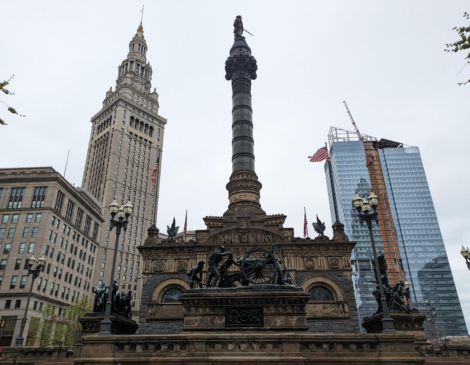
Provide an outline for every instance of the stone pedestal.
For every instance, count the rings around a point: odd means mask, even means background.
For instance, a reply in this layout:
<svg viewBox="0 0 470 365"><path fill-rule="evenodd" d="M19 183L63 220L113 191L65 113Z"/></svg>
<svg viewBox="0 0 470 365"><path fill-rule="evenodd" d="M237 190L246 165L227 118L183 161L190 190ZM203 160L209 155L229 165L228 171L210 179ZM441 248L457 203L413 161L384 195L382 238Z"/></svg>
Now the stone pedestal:
<svg viewBox="0 0 470 365"><path fill-rule="evenodd" d="M414 335L418 337L424 337L424 332L423 323L427 316L418 312L413 312L408 314L400 312L390 312L389 315L394 321L394 327L397 332L403 334L409 334ZM363 321L362 326L368 333L381 333L383 329L382 324L382 319L384 315L380 314L375 316L370 317L366 317Z"/></svg>
<svg viewBox="0 0 470 365"><path fill-rule="evenodd" d="M278 285L258 285L243 287L195 289L188 290L179 297L184 306L184 331L230 331L231 333L242 330L257 331L276 330L291 331L307 331L306 318L306 305L310 296L304 292L302 288L294 286Z"/></svg>
<svg viewBox="0 0 470 365"><path fill-rule="evenodd" d="M136 321L128 319L122 315L111 314L110 319L112 323L111 330L112 334L120 335L124 335L135 334L138 328L138 325ZM104 313L100 312L98 313L92 312L90 313L86 313L84 317L79 318L79 322L80 322L83 328L83 335L97 335L100 331L100 325L104 318Z"/></svg>

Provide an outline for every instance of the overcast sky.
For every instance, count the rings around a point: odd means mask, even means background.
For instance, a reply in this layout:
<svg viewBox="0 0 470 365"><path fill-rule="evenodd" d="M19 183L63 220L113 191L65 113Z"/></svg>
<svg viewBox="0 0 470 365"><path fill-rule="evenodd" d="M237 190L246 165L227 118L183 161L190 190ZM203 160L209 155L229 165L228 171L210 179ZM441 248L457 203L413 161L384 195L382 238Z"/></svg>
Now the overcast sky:
<svg viewBox="0 0 470 365"><path fill-rule="evenodd" d="M316 213L331 226L323 164L310 164L307 158L326 142L330 126L353 129L342 103L345 99L361 132L419 147L466 319L470 325L470 292L466 284L470 274L459 252L462 244L470 245L469 183L470 129L468 109L470 86L460 87L456 83L470 78L470 65L455 77L465 64L464 55L444 53L445 44L458 39L453 27L466 24L462 13L469 10L467 1L194 1L0 1L2 24L0 28L0 80L16 74L9 88L17 95L0 98L28 117L21 118L10 115L0 104L0 116L10 125L0 128L0 167L52 166L63 174L67 153L71 149L66 178L77 186L81 183L91 126L90 118L101 109L105 92L115 85L118 64L127 57L128 45L140 22L140 9L145 3L144 33L148 46L147 56L154 70L153 84L160 96L160 115L168 119L164 139L158 227L164 232L174 216L181 228L188 209L188 229L204 229L203 216L222 215L228 205L226 186L231 172L231 85L225 80L224 64L233 41L233 22L236 15L242 15L245 28L255 36L245 35L259 66L258 77L252 85L256 171L262 184L261 199L263 209L269 214L282 213L288 215L285 226L295 228L296 235L301 236L304 206L310 224Z"/></svg>

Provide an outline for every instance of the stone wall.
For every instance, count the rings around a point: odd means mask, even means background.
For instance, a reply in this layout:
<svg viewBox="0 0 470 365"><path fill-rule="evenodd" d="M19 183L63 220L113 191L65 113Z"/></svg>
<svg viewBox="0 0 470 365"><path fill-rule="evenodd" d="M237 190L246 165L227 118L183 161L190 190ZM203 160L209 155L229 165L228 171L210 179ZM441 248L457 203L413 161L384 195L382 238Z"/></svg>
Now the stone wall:
<svg viewBox="0 0 470 365"><path fill-rule="evenodd" d="M317 321L307 320L307 325L312 333L360 333L360 329L357 309L352 281L345 275L341 272L316 272L315 274L321 277L325 277L330 279L337 283L344 293L344 299L348 302L350 319L346 321L344 320L329 320L325 321L319 320ZM312 276L313 273L305 272L296 273L296 281L299 286L307 279Z"/></svg>
<svg viewBox="0 0 470 365"><path fill-rule="evenodd" d="M147 322L147 316L149 305L152 299L152 295L156 287L161 283L169 279L178 278L184 281L189 280L185 274L153 274L148 277L143 285L140 310L140 320L138 334L170 334L181 333L183 326L183 320L176 322L173 321L169 322L162 321L154 322Z"/></svg>

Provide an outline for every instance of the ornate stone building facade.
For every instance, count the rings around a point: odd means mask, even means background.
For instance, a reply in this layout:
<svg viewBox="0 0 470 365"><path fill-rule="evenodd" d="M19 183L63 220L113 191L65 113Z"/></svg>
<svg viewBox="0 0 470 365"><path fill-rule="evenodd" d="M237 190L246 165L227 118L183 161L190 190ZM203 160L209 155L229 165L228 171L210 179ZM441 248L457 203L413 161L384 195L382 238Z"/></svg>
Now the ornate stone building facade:
<svg viewBox="0 0 470 365"><path fill-rule="evenodd" d="M303 288L305 292L310 293L310 300L306 306L307 326L314 332L328 332L355 333L360 332L353 289L350 256L355 243L349 241L341 224L335 224L333 239L323 236L313 239L303 239L295 237L293 228L284 228L285 215L269 215L261 208L260 199L261 184L255 172L252 107L251 98L251 80L256 79L257 63L244 38L237 35L225 65L226 79L232 81L232 174L227 185L229 204L228 210L221 216L203 218L207 229L195 231L195 238L187 242L158 239L158 229L149 228L149 237L139 249L143 256L144 285L142 295L139 334L162 333L177 333L183 330L183 317L185 308L179 300L179 295L189 288L187 271L201 260L205 260L223 244L232 254L235 261L244 255L247 250L258 248L273 250L282 261L283 268L289 272L295 284ZM272 307L272 311L291 311L289 306Z"/></svg>
<svg viewBox="0 0 470 365"><path fill-rule="evenodd" d="M119 205L130 201L134 206L134 213L130 220L128 231L122 236L118 246L119 252L115 279L119 282L121 289L130 290L137 294L137 309L140 304L141 280L139 280L141 269L141 259L137 247L143 243L147 229L155 220L158 203L159 178L154 186L150 180L157 161L161 167L164 130L167 120L158 114L159 104L156 90L151 91L152 68L146 57L147 53L147 45L141 23L136 34L129 44L129 53L119 67L115 90L110 89L106 94L102 109L91 118L92 128L83 178L82 186L89 190L102 206L102 213L107 221L109 217L109 205L115 198ZM115 236L109 232L106 223L99 238L100 243L98 269L94 277L94 286L102 281L109 286Z"/></svg>

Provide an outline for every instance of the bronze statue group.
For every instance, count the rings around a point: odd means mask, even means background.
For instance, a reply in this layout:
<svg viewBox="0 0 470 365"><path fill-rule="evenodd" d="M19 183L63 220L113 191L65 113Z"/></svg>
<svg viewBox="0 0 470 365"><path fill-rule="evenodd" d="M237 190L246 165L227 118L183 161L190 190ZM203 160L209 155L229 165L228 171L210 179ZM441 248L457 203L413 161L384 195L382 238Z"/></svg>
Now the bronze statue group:
<svg viewBox="0 0 470 365"><path fill-rule="evenodd" d="M119 291L119 284L115 281L113 281L113 286L111 296L111 313L118 314L123 316L131 320L132 314L132 308L131 301L133 298L132 291L130 291L126 294ZM109 292L109 288L104 285L106 284L102 283L95 289L95 297L94 301L93 312L105 312L106 307L106 303L108 299Z"/></svg>

